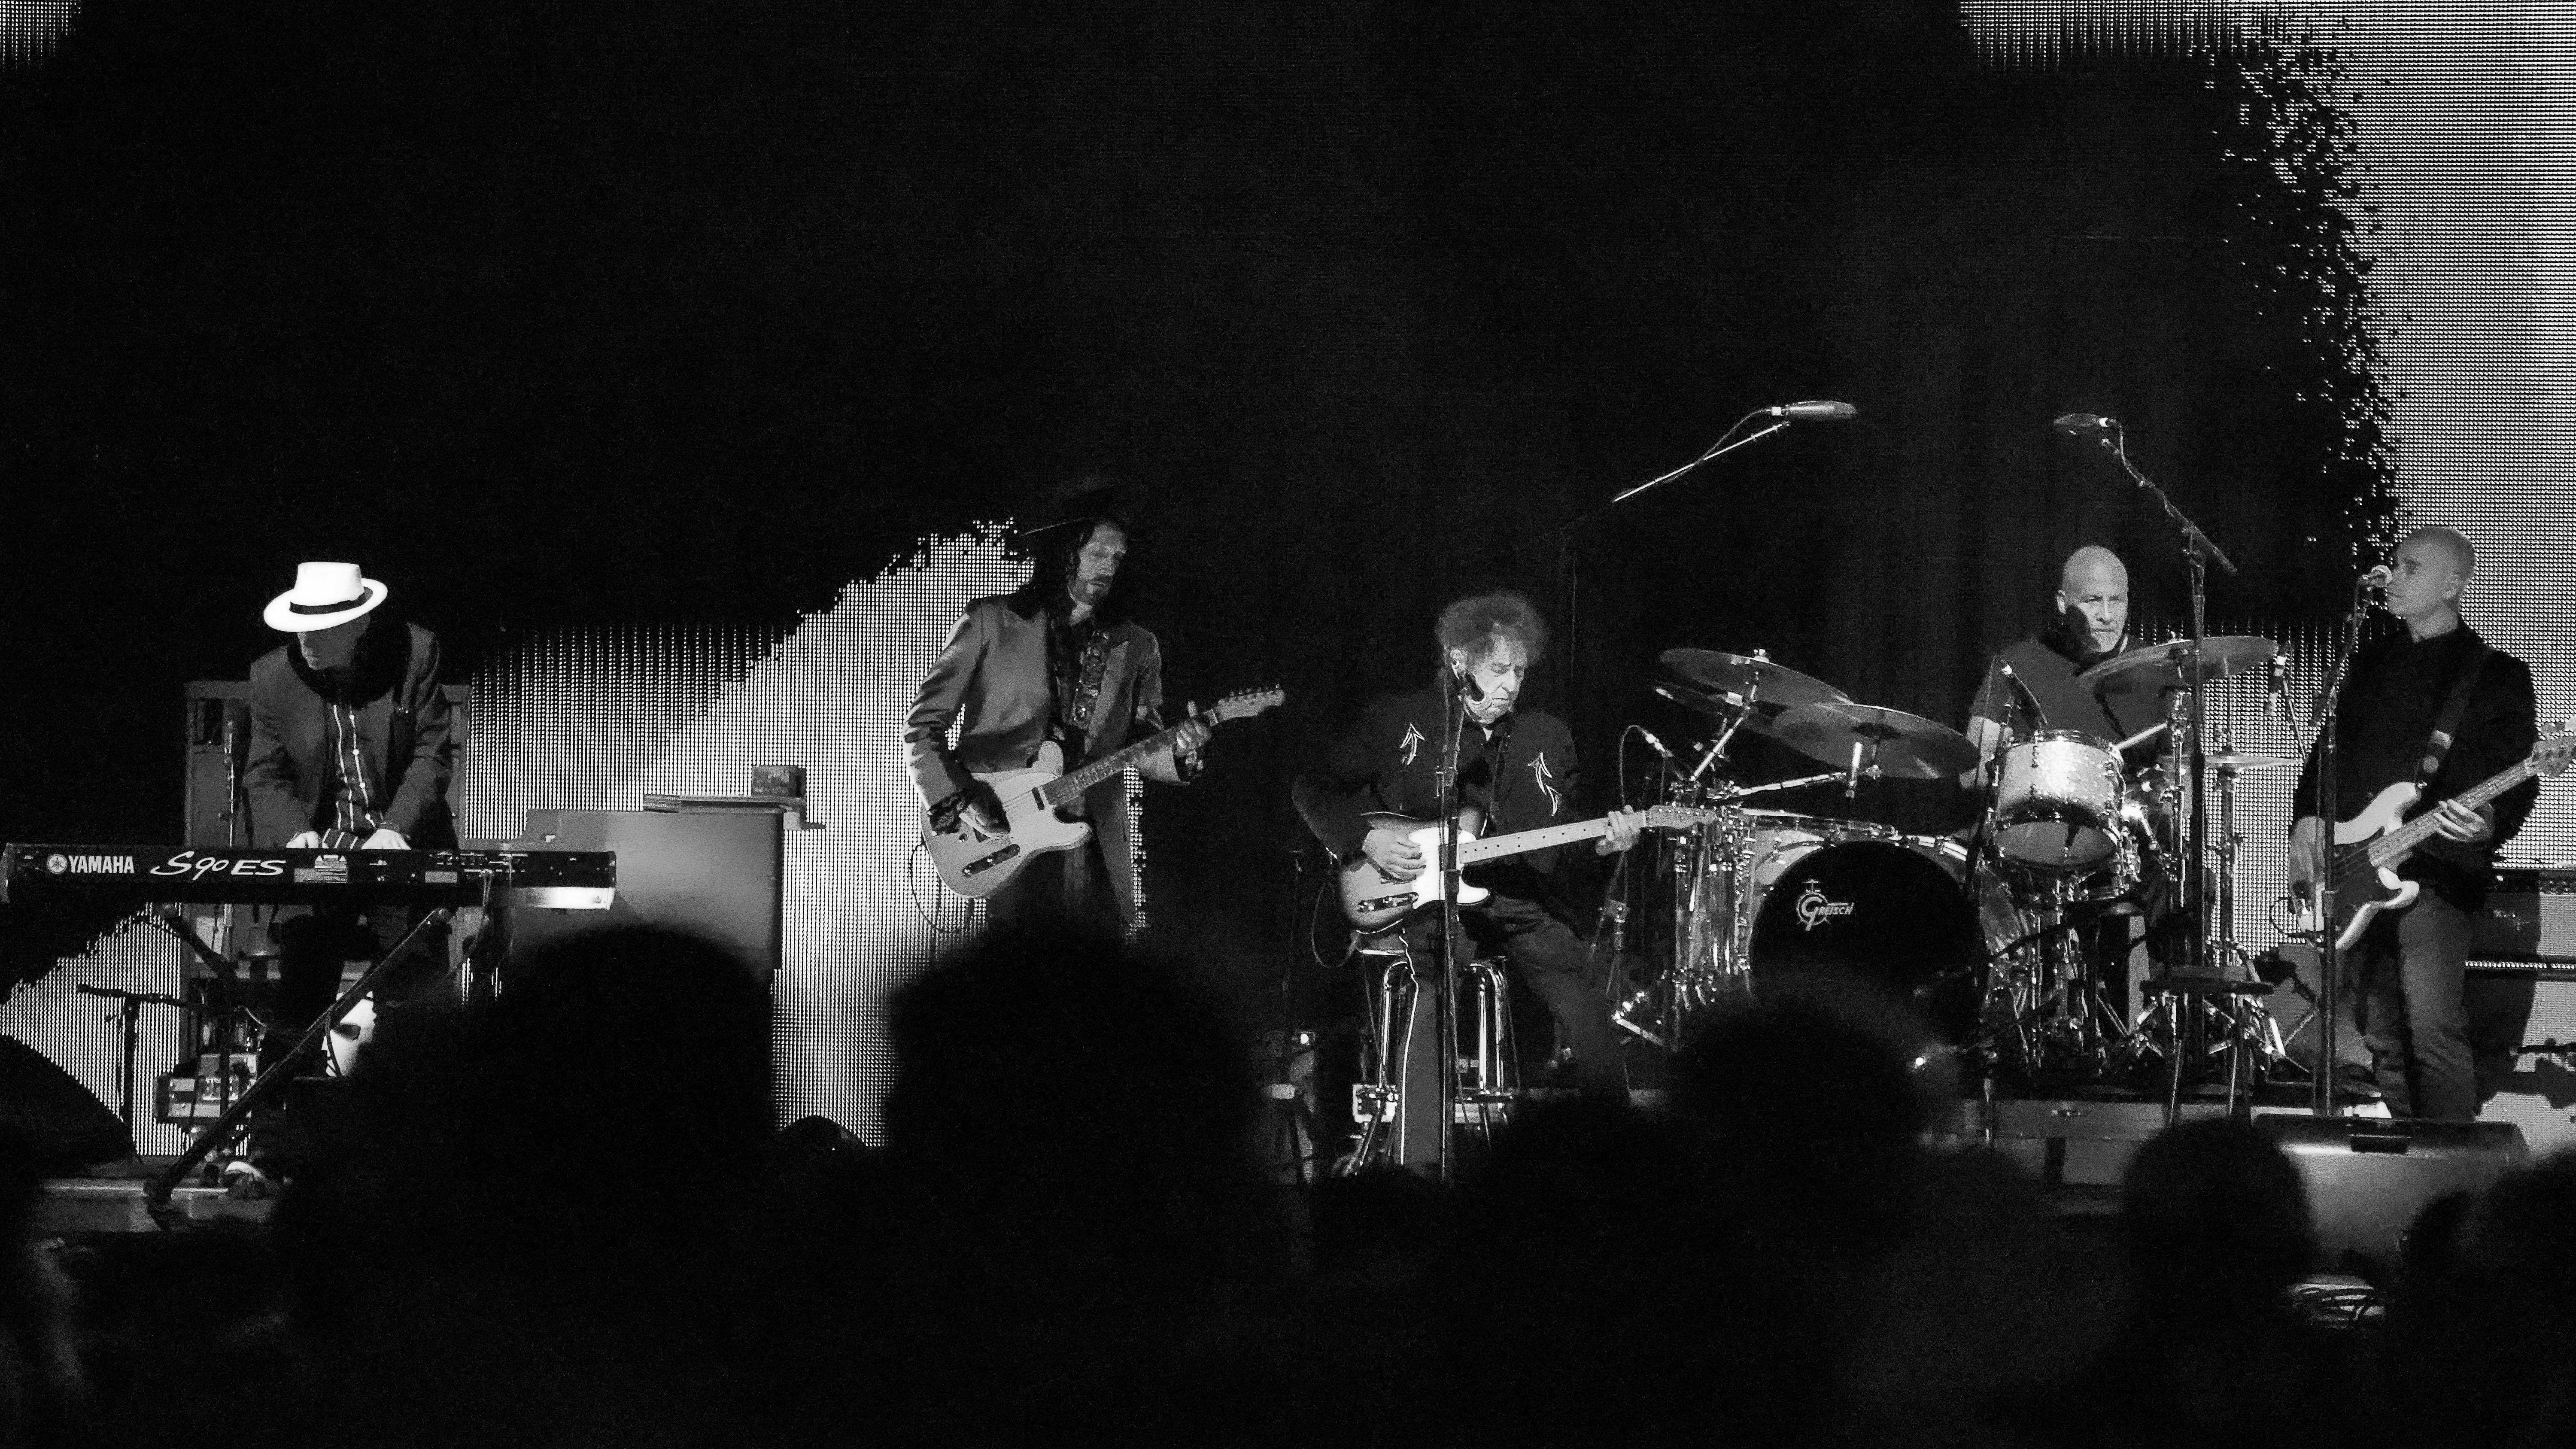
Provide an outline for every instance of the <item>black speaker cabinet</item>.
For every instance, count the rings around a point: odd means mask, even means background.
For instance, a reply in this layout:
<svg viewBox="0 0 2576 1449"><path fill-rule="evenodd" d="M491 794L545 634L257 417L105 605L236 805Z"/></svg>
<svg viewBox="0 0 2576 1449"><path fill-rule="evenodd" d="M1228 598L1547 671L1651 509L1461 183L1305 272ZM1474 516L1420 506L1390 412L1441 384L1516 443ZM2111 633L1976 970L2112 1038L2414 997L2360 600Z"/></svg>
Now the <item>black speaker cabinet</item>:
<svg viewBox="0 0 2576 1449"><path fill-rule="evenodd" d="M607 911L514 910L510 924L511 955L518 956L567 935L607 925L650 925L688 931L733 954L765 985L781 965L783 946L783 825L775 811L734 809L649 811L531 809L519 846L616 853L617 882L613 908Z"/></svg>
<svg viewBox="0 0 2576 1449"><path fill-rule="evenodd" d="M2267 1114L2256 1119L2298 1166L2316 1217L2322 1269L2355 1272L2376 1282L2387 1282L2401 1261L2404 1236L2427 1206L2452 1192L2479 1193L2529 1159L2520 1129L2507 1122L2444 1122Z"/></svg>

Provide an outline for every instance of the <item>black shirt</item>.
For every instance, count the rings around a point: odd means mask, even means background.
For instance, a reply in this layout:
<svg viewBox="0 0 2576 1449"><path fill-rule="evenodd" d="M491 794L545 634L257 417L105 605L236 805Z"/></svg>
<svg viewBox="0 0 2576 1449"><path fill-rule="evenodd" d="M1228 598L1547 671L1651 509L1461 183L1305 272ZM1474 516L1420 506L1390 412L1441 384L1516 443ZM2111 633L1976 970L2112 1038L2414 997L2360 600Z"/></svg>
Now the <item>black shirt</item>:
<svg viewBox="0 0 2576 1449"><path fill-rule="evenodd" d="M1426 821L1437 818L1442 721L1458 718L1445 686L1375 699L1319 765L1298 775L1291 786L1295 804L1312 832L1340 859L1353 859L1367 834L1366 812L1390 812ZM1484 814L1483 837L1568 823L1584 818L1577 803L1576 764L1571 733L1561 721L1541 711L1515 710L1487 732L1468 719L1459 742L1459 787L1462 801ZM1563 919L1568 894L1555 876L1560 847L1518 855L1472 869L1467 878L1502 895L1536 903Z"/></svg>
<svg viewBox="0 0 2576 1449"><path fill-rule="evenodd" d="M2365 645L2357 654L2338 699L2337 815L2346 821L2361 813L2381 790L2415 780L2439 713L2480 638L2465 625L2421 642L2403 630ZM2536 701L2531 672L2523 662L2498 650L2488 653L2452 746L2410 818L2423 813L2425 805L2463 792L2524 760L2537 742ZM2494 836L2482 846L2468 846L2437 837L2428 841L2398 870L2467 911L2483 907L2495 850L2517 833L2538 798L2537 781L2526 781L2496 798ZM2313 749L2298 783L2293 818L2316 814L2318 755Z"/></svg>
<svg viewBox="0 0 2576 1449"><path fill-rule="evenodd" d="M2160 692L2149 690L2104 694L2077 680L2077 673L2110 656L2106 654L2073 654L2056 635L2027 637L2000 652L1991 663L1970 715L2004 724L2010 732L2025 735L2036 730L2077 731L2112 743L2127 738L2163 719ZM2022 686L2017 689L2001 670L2008 663ZM2031 703L2035 698L2040 718L2033 720Z"/></svg>

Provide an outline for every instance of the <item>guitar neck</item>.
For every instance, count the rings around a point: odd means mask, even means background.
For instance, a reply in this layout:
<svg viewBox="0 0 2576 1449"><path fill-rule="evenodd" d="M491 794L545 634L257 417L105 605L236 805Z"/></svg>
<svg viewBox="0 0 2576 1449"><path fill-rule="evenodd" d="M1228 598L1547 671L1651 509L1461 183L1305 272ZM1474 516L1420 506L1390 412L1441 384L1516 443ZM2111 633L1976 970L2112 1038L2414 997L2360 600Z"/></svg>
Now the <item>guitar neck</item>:
<svg viewBox="0 0 2576 1449"><path fill-rule="evenodd" d="M1203 721L1205 716L1193 716L1188 720L1067 773L1041 788L1038 793L1043 803L1051 808L1060 807L1077 799L1099 784L1122 773L1156 752L1171 747L1189 723Z"/></svg>
<svg viewBox="0 0 2576 1449"><path fill-rule="evenodd" d="M2371 867L2377 868L2421 844L2436 831L2439 815L2429 811L2366 845L2366 851ZM2528 758L2462 794L2451 798L2469 809L2475 809L2538 773L2535 763Z"/></svg>
<svg viewBox="0 0 2576 1449"><path fill-rule="evenodd" d="M1459 865L1461 869L1492 860L1603 836L1609 831L1609 818L1604 817L1558 826L1547 827L1469 842L1459 849ZM1665 825L1674 824L1660 810L1649 812L1648 824Z"/></svg>

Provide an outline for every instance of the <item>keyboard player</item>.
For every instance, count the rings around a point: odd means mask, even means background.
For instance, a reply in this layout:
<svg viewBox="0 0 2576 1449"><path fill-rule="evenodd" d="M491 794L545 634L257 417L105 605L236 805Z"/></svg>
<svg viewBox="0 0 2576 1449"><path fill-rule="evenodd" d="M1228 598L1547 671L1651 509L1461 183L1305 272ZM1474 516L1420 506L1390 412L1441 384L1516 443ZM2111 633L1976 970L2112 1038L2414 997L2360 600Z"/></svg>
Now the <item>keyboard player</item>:
<svg viewBox="0 0 2576 1449"><path fill-rule="evenodd" d="M251 743L243 778L256 845L374 850L453 848L457 841L447 797L455 748L448 703L439 686L440 650L434 634L383 611L390 590L351 562L300 563L292 587L268 603L262 620L293 639L254 662L250 672ZM275 907L270 930L279 954L280 989L270 1042L281 1051L335 998L344 960L375 960L402 940L422 908L380 905ZM446 967L444 931L435 931L378 989L380 1001L415 1001L436 988Z"/></svg>

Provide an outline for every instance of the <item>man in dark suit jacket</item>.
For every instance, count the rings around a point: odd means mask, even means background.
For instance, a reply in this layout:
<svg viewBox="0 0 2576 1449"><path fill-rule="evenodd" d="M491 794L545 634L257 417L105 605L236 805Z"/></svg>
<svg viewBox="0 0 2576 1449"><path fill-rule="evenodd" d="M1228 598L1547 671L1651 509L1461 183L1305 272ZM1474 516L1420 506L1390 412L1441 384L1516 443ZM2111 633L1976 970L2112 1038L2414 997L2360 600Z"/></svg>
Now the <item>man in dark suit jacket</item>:
<svg viewBox="0 0 2576 1449"><path fill-rule="evenodd" d="M972 600L920 688L904 734L917 787L927 808L963 808L986 830L1004 828L999 800L972 775L1028 767L1050 739L1061 747L1068 771L1161 729L1162 661L1157 636L1126 618L1113 597L1128 532L1115 518L1082 518L1058 526L1029 584L1013 594ZM998 928L1044 922L1115 932L1136 916L1138 886L1121 779L1111 779L1087 794L1080 809L1094 829L1085 846L1040 855L988 898L989 921ZM1182 783L1195 772L1205 726L1187 726L1179 749L1147 758L1142 773L1165 783ZM962 719L962 729L952 749L948 733Z"/></svg>
<svg viewBox="0 0 2576 1449"><path fill-rule="evenodd" d="M351 563L301 563L294 588L272 600L262 616L269 626L296 638L259 659L250 670L251 742L244 777L255 844L278 847L371 850L452 848L457 840L446 796L455 751L450 708L439 686L440 651L435 635L417 626L390 622L377 612L390 592ZM372 910L281 908L272 927L280 957L279 1030L297 1034L336 997L342 960L377 957L400 939L415 919L410 910L380 907ZM387 990L392 997L415 994L444 968L443 942L426 942Z"/></svg>
<svg viewBox="0 0 2576 1449"><path fill-rule="evenodd" d="M1528 671L1544 651L1547 631L1533 607L1518 594L1498 593L1459 599L1441 613L1435 631L1444 662L1427 688L1374 700L1324 759L1291 782L1294 804L1314 835L1344 864L1365 858L1390 880L1408 881L1436 865L1400 831L1368 821L1373 812L1436 820L1441 804L1437 777L1446 731L1458 734L1458 794L1482 816L1486 838L1572 823L1581 817L1573 734L1556 716L1515 707ZM1609 963L1596 961L1571 925L1571 904L1558 878L1558 846L1475 867L1466 878L1492 892L1483 903L1460 910L1467 938L1479 951L1498 950L1544 1002L1573 1046L1578 1086L1588 1099L1619 1103L1627 1100L1626 1076L1603 977ZM1437 912L1409 920L1402 937L1418 993L1439 990ZM1401 1089L1417 1101L1437 1100L1436 1054L1381 1042L1381 1060L1406 1062L1411 1070ZM1591 849L1602 856L1628 850L1639 836L1641 817L1620 809Z"/></svg>

